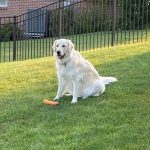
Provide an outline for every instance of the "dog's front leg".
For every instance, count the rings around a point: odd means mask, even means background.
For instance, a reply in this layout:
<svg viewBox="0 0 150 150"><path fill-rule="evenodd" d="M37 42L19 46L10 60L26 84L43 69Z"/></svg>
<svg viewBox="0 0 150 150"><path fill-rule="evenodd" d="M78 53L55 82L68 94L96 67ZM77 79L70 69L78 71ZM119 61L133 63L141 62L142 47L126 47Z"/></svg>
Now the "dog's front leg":
<svg viewBox="0 0 150 150"><path fill-rule="evenodd" d="M57 80L59 81L59 82L56 98L55 96L54 100L57 100L61 97L65 87L65 81L62 79Z"/></svg>
<svg viewBox="0 0 150 150"><path fill-rule="evenodd" d="M71 103L77 103L78 96L79 84L78 86L77 82L73 82L73 97Z"/></svg>

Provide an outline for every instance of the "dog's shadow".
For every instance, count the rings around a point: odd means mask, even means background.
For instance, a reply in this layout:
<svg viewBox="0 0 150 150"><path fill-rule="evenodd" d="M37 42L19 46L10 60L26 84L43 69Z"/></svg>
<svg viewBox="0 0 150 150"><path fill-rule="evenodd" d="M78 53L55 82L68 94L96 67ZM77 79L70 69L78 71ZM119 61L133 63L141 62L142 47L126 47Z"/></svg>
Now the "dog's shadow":
<svg viewBox="0 0 150 150"><path fill-rule="evenodd" d="M105 91L101 96L96 96L98 97L92 96L87 97L89 98L84 99L81 97L79 97L77 103L72 104L71 102L72 98L72 96L68 96L64 95L64 96L60 98L59 102L61 103L59 104L68 104L68 103L73 105L76 104L74 105L78 104L82 104L83 102L83 104L88 103L94 103L92 102L97 101L98 98L98 101L102 102L105 98L105 93L106 95Z"/></svg>

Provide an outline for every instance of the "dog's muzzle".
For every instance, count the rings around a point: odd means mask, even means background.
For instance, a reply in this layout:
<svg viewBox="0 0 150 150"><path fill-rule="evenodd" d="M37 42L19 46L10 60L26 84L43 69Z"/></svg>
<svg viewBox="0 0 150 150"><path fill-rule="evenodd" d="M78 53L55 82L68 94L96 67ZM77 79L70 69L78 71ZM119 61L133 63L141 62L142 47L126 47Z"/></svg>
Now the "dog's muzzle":
<svg viewBox="0 0 150 150"><path fill-rule="evenodd" d="M65 56L65 54L63 55L62 56L60 52L57 52L57 55L58 59L63 59Z"/></svg>

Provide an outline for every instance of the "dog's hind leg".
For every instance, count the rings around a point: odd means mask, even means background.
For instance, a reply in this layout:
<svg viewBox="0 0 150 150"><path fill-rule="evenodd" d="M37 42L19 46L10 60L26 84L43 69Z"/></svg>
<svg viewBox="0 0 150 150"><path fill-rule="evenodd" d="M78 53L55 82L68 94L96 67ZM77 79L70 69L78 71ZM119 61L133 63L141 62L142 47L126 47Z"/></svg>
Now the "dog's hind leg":
<svg viewBox="0 0 150 150"><path fill-rule="evenodd" d="M103 91L99 91L96 93L91 96L94 96L96 97L102 95L103 94L105 90Z"/></svg>
<svg viewBox="0 0 150 150"><path fill-rule="evenodd" d="M77 103L77 100L79 96L80 90L78 89L81 89L81 83L80 82L76 82L79 80L73 82L73 95L71 103Z"/></svg>
<svg viewBox="0 0 150 150"><path fill-rule="evenodd" d="M91 95L94 96L99 96L103 94L105 90L105 86L101 81L99 82L98 82L95 88L96 90L95 89L96 92Z"/></svg>
<svg viewBox="0 0 150 150"><path fill-rule="evenodd" d="M82 98L85 99L89 97L90 96L98 96L102 94L105 90L105 86L100 80L96 80L94 84L91 86L85 89L83 93L84 93Z"/></svg>

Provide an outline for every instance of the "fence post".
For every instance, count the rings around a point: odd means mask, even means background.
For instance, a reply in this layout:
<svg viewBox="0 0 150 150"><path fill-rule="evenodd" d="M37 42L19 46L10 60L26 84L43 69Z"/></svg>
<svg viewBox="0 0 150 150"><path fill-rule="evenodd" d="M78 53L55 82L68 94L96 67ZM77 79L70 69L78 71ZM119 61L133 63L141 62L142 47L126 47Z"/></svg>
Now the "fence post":
<svg viewBox="0 0 150 150"><path fill-rule="evenodd" d="M62 36L62 2L61 1L63 0L59 0L59 33L58 38L61 38Z"/></svg>
<svg viewBox="0 0 150 150"><path fill-rule="evenodd" d="M13 61L16 61L16 15L14 15L13 18Z"/></svg>
<svg viewBox="0 0 150 150"><path fill-rule="evenodd" d="M112 37L111 46L114 46L115 44L115 35L116 21L116 0L112 0Z"/></svg>
<svg viewBox="0 0 150 150"><path fill-rule="evenodd" d="M0 63L1 61L1 43L2 39L1 32L1 17L0 20Z"/></svg>

